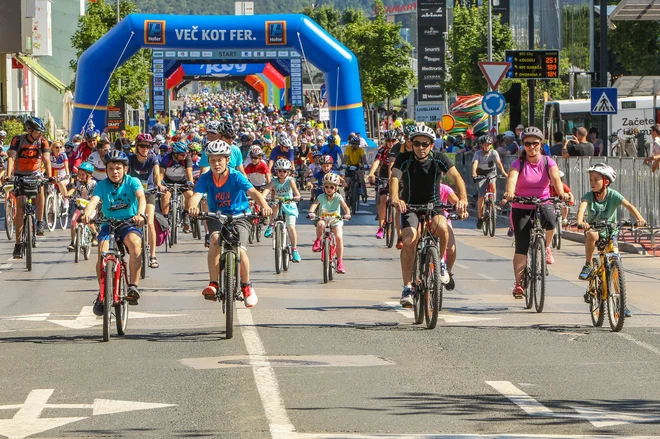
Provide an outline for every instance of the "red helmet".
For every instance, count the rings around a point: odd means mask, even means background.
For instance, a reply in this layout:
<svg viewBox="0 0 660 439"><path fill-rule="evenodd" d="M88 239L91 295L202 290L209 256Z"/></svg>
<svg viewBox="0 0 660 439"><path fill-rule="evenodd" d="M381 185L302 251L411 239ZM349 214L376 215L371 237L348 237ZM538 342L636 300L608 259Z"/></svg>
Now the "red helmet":
<svg viewBox="0 0 660 439"><path fill-rule="evenodd" d="M333 159L330 155L323 155L320 160L320 164L333 164L334 160Z"/></svg>

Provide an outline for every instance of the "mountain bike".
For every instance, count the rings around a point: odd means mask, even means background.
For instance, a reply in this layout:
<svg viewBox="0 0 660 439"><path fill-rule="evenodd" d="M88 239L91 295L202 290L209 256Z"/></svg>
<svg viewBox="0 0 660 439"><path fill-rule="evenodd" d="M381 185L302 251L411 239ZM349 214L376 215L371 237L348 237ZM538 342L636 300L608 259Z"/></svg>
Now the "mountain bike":
<svg viewBox="0 0 660 439"><path fill-rule="evenodd" d="M564 203L558 203L556 206L557 211L556 212L556 224L555 233L553 237L552 244L552 248L559 250L561 249L562 239L562 224L563 216L562 214L564 206Z"/></svg>
<svg viewBox="0 0 660 439"><path fill-rule="evenodd" d="M74 241L74 257L75 263L79 262L80 255L83 255L84 260L88 260L91 252L91 245L93 237L93 233L87 224L82 224L79 220L76 224L76 229ZM88 204L89 200L82 198L77 198L75 201L75 208L82 212Z"/></svg>
<svg viewBox="0 0 660 439"><path fill-rule="evenodd" d="M48 180L43 178L31 176L15 176L7 182L14 185L15 196L25 196L26 200L23 217L23 228L20 241L21 249L21 258L25 258L26 264L26 270L32 271L32 249L36 247L36 208L35 201L42 187L47 184Z"/></svg>
<svg viewBox="0 0 660 439"><path fill-rule="evenodd" d="M393 248L396 233L395 221L396 211L391 202L389 192L386 199L386 211L385 222L383 226L387 248ZM379 191L381 187L386 187L388 183L388 178L376 177L376 189L377 209L380 198Z"/></svg>
<svg viewBox="0 0 660 439"><path fill-rule="evenodd" d="M420 231L413 264L413 300L414 320L417 325L425 321L427 329L433 329L437 326L438 314L442 308L443 292L443 284L441 280L447 275L447 269L439 253L439 238L432 233L432 220L435 215L442 215L446 212L454 211L455 207L451 205L429 203L421 205L407 205L407 212L416 213L419 217ZM457 215L451 214L449 219L458 219Z"/></svg>
<svg viewBox="0 0 660 439"><path fill-rule="evenodd" d="M627 303L627 293L624 270L622 265L621 256L618 251L617 242L618 230L622 227L632 226L631 221L620 221L616 223L601 222L590 223L591 230L599 232L606 232L600 236L596 244L599 254L598 258L594 257L592 261L593 271L589 278L589 285L584 296L585 302L589 304L591 319L594 326L599 327L603 325L606 308L610 327L613 332L619 332L623 328Z"/></svg>
<svg viewBox="0 0 660 439"><path fill-rule="evenodd" d="M278 208L278 214L274 221L273 232L273 238L272 243L275 254L275 268L276 274L280 274L283 271L288 271L290 264L293 258L292 248L285 219L285 214L282 208L285 203L296 202L292 199L288 198L280 198L278 197L276 201Z"/></svg>
<svg viewBox="0 0 660 439"><path fill-rule="evenodd" d="M265 219L260 213L260 208L253 199L249 199L250 208L251 212L254 217L255 218L250 221L251 227L248 243L252 244L255 242L260 242L262 230L263 223Z"/></svg>
<svg viewBox="0 0 660 439"><path fill-rule="evenodd" d="M549 198L541 199L534 197L514 197L513 201L521 204L534 205L534 211L531 217L532 225L532 229L530 233L530 244L528 252L523 284L525 292L525 303L526 309L531 309L533 305L537 313L541 313L544 307L546 290L546 277L548 273L546 258L546 230L542 227L540 218L541 212L541 206L549 202L556 204L562 201L558 198Z"/></svg>
<svg viewBox="0 0 660 439"><path fill-rule="evenodd" d="M225 215L217 213L201 213L197 216L202 220L213 221L222 221L222 227L220 231L218 242L220 247L220 266L218 284L215 300L219 301L222 306L222 310L225 315L226 323L226 339L230 339L233 337L234 301L238 300L243 301L244 299L240 290L240 260L241 256L239 232L237 227L235 221L241 218L254 219L252 214L247 214Z"/></svg>
<svg viewBox="0 0 660 439"><path fill-rule="evenodd" d="M65 230L68 225L69 215L69 204L65 200L64 196L59 191L56 186L57 182L70 178L67 176L54 178L54 182L49 183L46 190L47 194L45 204L46 224L49 231L53 232L56 227L58 220L62 230Z"/></svg>
<svg viewBox="0 0 660 439"><path fill-rule="evenodd" d="M7 183L3 186L2 190L4 191L5 197L4 205L5 213L5 230L7 237L10 241L14 239L15 227L14 218L16 210L16 197L14 193L14 184Z"/></svg>
<svg viewBox="0 0 660 439"><path fill-rule="evenodd" d="M333 280L337 267L336 240L332 228L336 221L341 220L348 220L335 213L332 214L322 214L318 217L324 221L325 227L322 237L321 255L323 275L323 282L326 283ZM307 217L312 220L317 218L316 214L309 214Z"/></svg>
<svg viewBox="0 0 660 439"><path fill-rule="evenodd" d="M167 217L170 228L170 233L168 238L168 242L170 249L173 245L178 243L178 229L183 223L182 217L183 217L183 199L182 191L188 190L188 185L176 183L172 184L168 183L165 185L171 194L170 201L169 212Z"/></svg>
<svg viewBox="0 0 660 439"><path fill-rule="evenodd" d="M126 220L117 220L109 218L100 218L90 222L98 225L107 224L110 230L108 250L102 254L100 288L98 300L104 305L103 326L103 342L109 341L111 328L113 311L118 335L125 335L128 319L128 302L127 298L128 270L125 258L126 251L123 243L116 234L116 230L134 223L132 219Z"/></svg>
<svg viewBox="0 0 660 439"><path fill-rule="evenodd" d="M477 182L481 180L488 179L488 188L484 198L484 213L482 219L482 229L484 236L491 235L489 236L494 237L496 229L496 208L495 204L496 200L496 179L504 179L507 177L499 176L483 176L478 176L473 178L473 181Z"/></svg>
<svg viewBox="0 0 660 439"><path fill-rule="evenodd" d="M346 188L347 200L346 200L351 212L355 213L358 211L360 203L360 184L359 180L360 176L358 168L355 166L350 166L346 171L346 175L350 180L348 187Z"/></svg>

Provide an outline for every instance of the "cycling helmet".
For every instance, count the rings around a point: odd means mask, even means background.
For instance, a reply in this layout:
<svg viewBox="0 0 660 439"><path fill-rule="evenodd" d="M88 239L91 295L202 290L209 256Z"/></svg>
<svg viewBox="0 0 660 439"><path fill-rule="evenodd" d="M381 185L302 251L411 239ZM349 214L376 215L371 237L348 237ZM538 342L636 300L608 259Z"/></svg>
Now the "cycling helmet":
<svg viewBox="0 0 660 439"><path fill-rule="evenodd" d="M254 145L259 146L263 144L263 141L260 139L255 139L252 143L253 147Z"/></svg>
<svg viewBox="0 0 660 439"><path fill-rule="evenodd" d="M249 134L245 133L240 136L240 141L243 142L247 142L251 140L251 136Z"/></svg>
<svg viewBox="0 0 660 439"><path fill-rule="evenodd" d="M201 144L197 142L193 142L190 147L190 151L200 153L202 149Z"/></svg>
<svg viewBox="0 0 660 439"><path fill-rule="evenodd" d="M175 142L172 146L172 153L175 154L180 154L187 153L189 150L188 146L184 143L179 141Z"/></svg>
<svg viewBox="0 0 660 439"><path fill-rule="evenodd" d="M348 140L349 144L354 145L360 145L360 138L356 136L351 136Z"/></svg>
<svg viewBox="0 0 660 439"><path fill-rule="evenodd" d="M130 152L132 147L133 147L133 144L123 144L122 147L124 151L124 152L128 153Z"/></svg>
<svg viewBox="0 0 660 439"><path fill-rule="evenodd" d="M332 157L329 155L324 155L321 157L320 164L331 164L334 162Z"/></svg>
<svg viewBox="0 0 660 439"><path fill-rule="evenodd" d="M293 145L291 141L288 137L282 136L279 140L279 142L282 147L291 148Z"/></svg>
<svg viewBox="0 0 660 439"><path fill-rule="evenodd" d="M165 140L164 136L160 135L156 135L154 140L155 140L156 143L161 143L161 144L165 142Z"/></svg>
<svg viewBox="0 0 660 439"><path fill-rule="evenodd" d="M154 141L153 140L152 136L148 133L141 133L135 138L136 143L151 143Z"/></svg>
<svg viewBox="0 0 660 439"><path fill-rule="evenodd" d="M259 158L264 155L263 150L259 147L258 146L250 149L249 153L250 157L255 158Z"/></svg>
<svg viewBox="0 0 660 439"><path fill-rule="evenodd" d="M409 138L410 134L415 130L416 126L417 125L406 125L408 126L404 127L403 132L406 137Z"/></svg>
<svg viewBox="0 0 660 439"><path fill-rule="evenodd" d="M233 126L230 122L221 122L219 126L219 130L218 133L224 138L230 138L232 139L236 137L236 132Z"/></svg>
<svg viewBox="0 0 660 439"><path fill-rule="evenodd" d="M91 174L94 172L94 168L92 164L89 162L84 162L78 167L78 171L84 171L90 174Z"/></svg>
<svg viewBox="0 0 660 439"><path fill-rule="evenodd" d="M336 140L334 136L332 135L330 135L326 137L326 140L328 144L335 144L336 142Z"/></svg>
<svg viewBox="0 0 660 439"><path fill-rule="evenodd" d="M99 133L97 130L91 129L89 129L85 131L85 139L87 140L91 140L96 139Z"/></svg>
<svg viewBox="0 0 660 439"><path fill-rule="evenodd" d="M284 158L279 158L275 163L275 170L286 170L288 171L292 169L291 162L288 160Z"/></svg>
<svg viewBox="0 0 660 439"><path fill-rule="evenodd" d="M44 124L40 118L35 117L31 117L26 120L25 125L26 130L32 130L42 132L42 133L46 131L46 128Z"/></svg>
<svg viewBox="0 0 660 439"><path fill-rule="evenodd" d="M478 143L479 145L488 144L492 144L492 139L490 136L486 135L483 135L478 138Z"/></svg>
<svg viewBox="0 0 660 439"><path fill-rule="evenodd" d="M590 167L587 171L588 173L595 172L599 173L605 177L609 178L610 183L613 183L616 179L617 174L615 170L610 166L604 163L597 163Z"/></svg>
<svg viewBox="0 0 660 439"><path fill-rule="evenodd" d="M537 128L533 126L529 126L522 131L521 135L521 139L523 142L525 138L530 137L535 137L539 139L539 140L543 140L543 134L540 129Z"/></svg>
<svg viewBox="0 0 660 439"><path fill-rule="evenodd" d="M64 146L66 150L66 148L75 148L76 145L71 141L67 141Z"/></svg>
<svg viewBox="0 0 660 439"><path fill-rule="evenodd" d="M390 131L386 131L384 136L385 138L385 140L397 140L399 135L397 131L395 130L388 130Z"/></svg>
<svg viewBox="0 0 660 439"><path fill-rule="evenodd" d="M221 140L217 140L210 142L207 146L206 153L209 157L214 155L227 156L231 156L231 146L225 142Z"/></svg>
<svg viewBox="0 0 660 439"><path fill-rule="evenodd" d="M337 186L340 184L340 179L339 175L333 173L329 173L324 176L323 181L324 184L331 184Z"/></svg>
<svg viewBox="0 0 660 439"><path fill-rule="evenodd" d="M7 132L3 130L0 130L0 137L5 137L7 136Z"/></svg>
<svg viewBox="0 0 660 439"><path fill-rule="evenodd" d="M106 165L112 162L120 162L124 164L124 165L128 165L128 157L125 152L118 150L112 150L105 156L104 161Z"/></svg>
<svg viewBox="0 0 660 439"><path fill-rule="evenodd" d="M215 134L219 134L220 132L220 128L221 122L217 121L211 121L206 124L205 128L207 133Z"/></svg>
<svg viewBox="0 0 660 439"><path fill-rule="evenodd" d="M433 129L425 125L421 125L419 126L415 126L413 130L409 134L409 139L411 140L417 137L421 136L428 137L432 142L436 140L436 136Z"/></svg>
<svg viewBox="0 0 660 439"><path fill-rule="evenodd" d="M316 157L322 157L322 155L320 151L316 150L312 152L312 156L315 160Z"/></svg>
<svg viewBox="0 0 660 439"><path fill-rule="evenodd" d="M319 141L322 142L325 140L323 136L318 136L317 135L316 140L318 143Z"/></svg>
<svg viewBox="0 0 660 439"><path fill-rule="evenodd" d="M163 151L164 149L165 151L169 150L169 149L168 145L163 143L159 146L159 150Z"/></svg>
<svg viewBox="0 0 660 439"><path fill-rule="evenodd" d="M312 128L312 124L310 122L306 122L308 123L305 123L304 127L307 129L311 129Z"/></svg>

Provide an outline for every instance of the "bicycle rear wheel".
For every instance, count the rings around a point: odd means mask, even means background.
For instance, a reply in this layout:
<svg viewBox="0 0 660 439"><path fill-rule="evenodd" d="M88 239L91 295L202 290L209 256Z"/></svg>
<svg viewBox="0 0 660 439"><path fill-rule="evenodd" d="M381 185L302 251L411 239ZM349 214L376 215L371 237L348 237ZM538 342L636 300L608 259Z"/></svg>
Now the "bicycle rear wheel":
<svg viewBox="0 0 660 439"><path fill-rule="evenodd" d="M490 226L489 229L489 235L494 238L496 227L496 215L494 202L491 200L488 205L488 214Z"/></svg>
<svg viewBox="0 0 660 439"><path fill-rule="evenodd" d="M386 243L388 248L392 248L394 244L395 229L394 218L395 213L394 208L389 202L386 208L386 221L385 225L386 229Z"/></svg>
<svg viewBox="0 0 660 439"><path fill-rule="evenodd" d="M58 205L60 206L58 210L60 215L58 215L59 219L60 227L63 231L67 229L69 218L69 207L64 203L68 202L60 195L57 199L58 199Z"/></svg>
<svg viewBox="0 0 660 439"><path fill-rule="evenodd" d="M14 208L14 200L13 195L7 194L5 201L5 229L7 237L11 241L14 237L15 230L14 215L15 215Z"/></svg>
<svg viewBox="0 0 660 439"><path fill-rule="evenodd" d="M555 235L556 239L556 243L555 247L558 251L559 250L561 249L562 239L562 216L558 214L557 219L557 223Z"/></svg>
<svg viewBox="0 0 660 439"><path fill-rule="evenodd" d="M33 231L34 224L32 215L28 215L24 217L23 238L24 236L23 245L23 250L25 251L26 267L27 271L32 271L32 253L33 245L32 247L34 229Z"/></svg>
<svg viewBox="0 0 660 439"><path fill-rule="evenodd" d="M533 281L535 285L534 290L534 302L537 313L541 313L544 307L546 284L546 260L545 255L546 249L544 236L537 236L534 242L534 266L535 272L533 277Z"/></svg>
<svg viewBox="0 0 660 439"><path fill-rule="evenodd" d="M46 223L47 227L50 232L53 232L56 226L57 222L57 209L55 197L52 193L47 196L45 205Z"/></svg>
<svg viewBox="0 0 660 439"><path fill-rule="evenodd" d="M288 233L284 233L284 228L283 226L282 243L282 267L285 272L289 270L290 263L291 259L291 247Z"/></svg>
<svg viewBox="0 0 660 439"><path fill-rule="evenodd" d="M413 304L414 320L415 324L420 324L424 322L425 308L424 282L422 280L420 260L421 253L416 252L414 258L412 274L413 274L412 283L414 292L413 297Z"/></svg>
<svg viewBox="0 0 660 439"><path fill-rule="evenodd" d="M625 277L622 265L620 259L615 259L610 261L610 267L607 273L607 299L608 317L611 329L615 332L619 332L623 327L624 323L627 298L626 291Z"/></svg>
<svg viewBox="0 0 660 439"><path fill-rule="evenodd" d="M223 304L225 313L226 325L226 339L230 339L233 337L234 303L237 288L236 277L236 255L231 251L224 254L224 267L222 275L224 277L222 286L224 290L224 302Z"/></svg>
<svg viewBox="0 0 660 439"><path fill-rule="evenodd" d="M82 227L78 226L76 228L76 232L74 246L74 260L76 264L77 262L78 264L81 251L81 245L83 237L83 231Z"/></svg>
<svg viewBox="0 0 660 439"><path fill-rule="evenodd" d="M275 231L274 235L275 243L275 250L274 248L275 256L275 268L276 274L280 274L283 268L283 264L282 260L283 254L283 232L282 227L280 222L275 225Z"/></svg>
<svg viewBox="0 0 660 439"><path fill-rule="evenodd" d="M437 323L439 310L441 309L442 303L443 286L440 280L441 271L440 260L437 248L430 245L426 250L425 260L423 267L423 282L426 282L425 295L425 315L426 325L428 329L434 329Z"/></svg>
<svg viewBox="0 0 660 439"><path fill-rule="evenodd" d="M596 274L599 267L599 260L593 257L592 265L594 274L592 276L589 283L589 293L593 292L595 294L590 294L590 312L592 323L595 327L600 327L603 325L605 314L605 302L602 297L603 291L602 279L599 274Z"/></svg>
<svg viewBox="0 0 660 439"><path fill-rule="evenodd" d="M119 294L119 301L114 306L116 326L118 335L122 336L125 335L128 319L128 302L126 299L126 295L127 283L126 274L122 266L120 275Z"/></svg>
<svg viewBox="0 0 660 439"><path fill-rule="evenodd" d="M92 233L89 227L85 226L82 234L83 238L82 245L83 256L85 260L89 260L91 249Z"/></svg>
<svg viewBox="0 0 660 439"><path fill-rule="evenodd" d="M330 279L331 262L330 261L331 257L330 250L330 243L328 238L324 238L323 241L322 255L323 269L323 282L327 284Z"/></svg>
<svg viewBox="0 0 660 439"><path fill-rule="evenodd" d="M533 301L535 284L536 283L532 282L533 276L533 267L531 258L532 258L531 254L528 254L528 260L527 265L525 269L523 283L525 294L525 308L530 310L533 306Z"/></svg>
<svg viewBox="0 0 660 439"><path fill-rule="evenodd" d="M485 236L487 236L489 232L489 225L490 227L488 216L483 216L481 219L482 223L482 227L481 228L484 235ZM484 206L484 211L486 211L486 206Z"/></svg>
<svg viewBox="0 0 660 439"><path fill-rule="evenodd" d="M105 276L104 287L104 298L103 303L104 307L103 324L103 341L105 342L109 341L110 336L111 318L111 312L113 307L114 275L114 261L110 260L106 264L104 275Z"/></svg>
<svg viewBox="0 0 660 439"><path fill-rule="evenodd" d="M141 261L140 278L145 280L146 276L146 270L148 257L147 252L148 229L148 225L145 224L142 229L141 250Z"/></svg>

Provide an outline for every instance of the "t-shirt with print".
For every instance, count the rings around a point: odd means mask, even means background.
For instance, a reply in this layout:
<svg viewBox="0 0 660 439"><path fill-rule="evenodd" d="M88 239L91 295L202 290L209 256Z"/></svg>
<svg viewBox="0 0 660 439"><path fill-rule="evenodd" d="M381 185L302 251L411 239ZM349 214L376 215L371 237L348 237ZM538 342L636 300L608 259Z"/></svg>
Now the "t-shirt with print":
<svg viewBox="0 0 660 439"><path fill-rule="evenodd" d="M477 161L477 175L487 175L496 174L497 171L496 166L496 162L500 160L499 154L496 150L492 149L485 153L481 148L475 152L473 159L473 163Z"/></svg>
<svg viewBox="0 0 660 439"><path fill-rule="evenodd" d="M162 159L160 163L160 167L165 170L165 179L171 182L182 183L188 181L186 170L188 168L192 168L192 161L188 155L184 160L174 160L171 153L167 153Z"/></svg>
<svg viewBox="0 0 660 439"><path fill-rule="evenodd" d="M26 175L41 171L43 154L50 152L50 147L48 141L43 137L36 141L32 142L28 140L27 135L18 135L13 138L10 144L9 150L17 152L14 164L14 173L17 175Z"/></svg>
<svg viewBox="0 0 660 439"><path fill-rule="evenodd" d="M62 177L66 175L65 164L68 164L68 158L67 154L62 152L57 157L52 153L50 157L51 163L51 168L53 176Z"/></svg>
<svg viewBox="0 0 660 439"><path fill-rule="evenodd" d="M511 169L515 169L519 172L514 195L522 197L529 197L546 198L550 197L550 186L549 169L558 165L551 157L544 156L539 159L538 163L534 164L529 162L529 160L525 160L521 171L521 158L516 159L511 165ZM512 203L512 207L522 209L531 210L535 208L533 205L529 205L517 203ZM547 170L546 167L546 159L547 161Z"/></svg>
<svg viewBox="0 0 660 439"><path fill-rule="evenodd" d="M139 206L136 193L143 190L140 181L136 178L126 175L121 185L117 187L108 179L98 182L93 192L93 196L98 196L102 203L102 210L104 217L120 220L124 220L129 219L137 215Z"/></svg>
<svg viewBox="0 0 660 439"><path fill-rule="evenodd" d="M389 178L389 167L390 161L393 157L391 155L391 148L386 146L381 146L377 151L376 155L375 160L379 161L379 169L378 173L379 177L384 178Z"/></svg>
<svg viewBox="0 0 660 439"><path fill-rule="evenodd" d="M92 175L95 180L100 181L105 180L107 177L105 164L98 151L94 151L88 158L88 162L92 164L94 168L94 171Z"/></svg>
<svg viewBox="0 0 660 439"><path fill-rule="evenodd" d="M428 158L422 162L413 157L413 152L401 152L396 158L392 168L400 170L403 174L400 180L403 186L400 196L402 200L409 204L425 204L439 201L438 186L442 176L448 172L454 165L451 159L444 153L431 151Z"/></svg>
<svg viewBox="0 0 660 439"><path fill-rule="evenodd" d="M276 161L281 158L284 158L292 162L294 161L294 153L293 148L289 148L288 151L284 151L281 147L282 146L278 146L274 148L273 148L269 157L269 160Z"/></svg>
<svg viewBox="0 0 660 439"><path fill-rule="evenodd" d="M226 215L243 213L249 210L249 203L246 192L253 187L249 180L240 172L230 168L228 173L224 178L215 179L212 171L201 175L195 187L195 192L200 193L207 194L207 203L210 212L217 213L219 212Z"/></svg>
<svg viewBox="0 0 660 439"><path fill-rule="evenodd" d="M261 159L257 165L250 163L245 167L245 171L247 175L248 180L256 187L266 186L267 182L267 176L269 173L268 165Z"/></svg>
<svg viewBox="0 0 660 439"><path fill-rule="evenodd" d="M317 201L319 204L319 215L322 219L325 216L341 215L341 203L344 199L341 194L335 193L335 194L332 200L329 200L326 194L324 193L317 197Z"/></svg>
<svg viewBox="0 0 660 439"><path fill-rule="evenodd" d="M589 191L583 195L582 200L588 202L586 211L587 215L586 221L589 223L601 221L605 221L609 223L617 223L617 210L621 205L624 199L623 195L612 189L608 188L604 201L597 200L593 192Z"/></svg>
<svg viewBox="0 0 660 439"><path fill-rule="evenodd" d="M136 154L129 154L129 175L139 179L144 189L151 189L154 185L154 178L153 173L155 166L159 164L157 156L153 153L149 153L143 162L140 162Z"/></svg>

